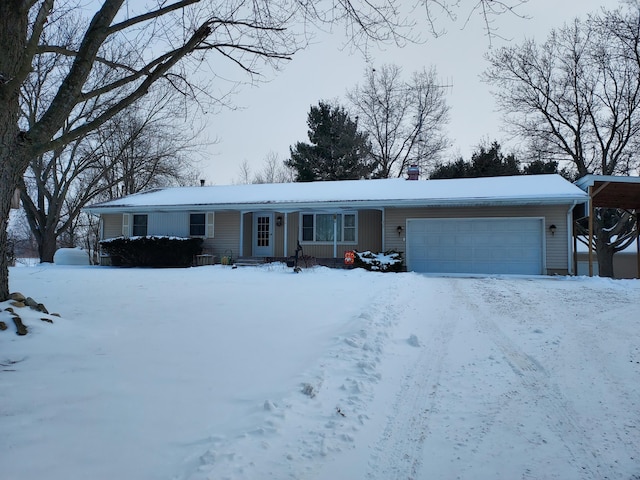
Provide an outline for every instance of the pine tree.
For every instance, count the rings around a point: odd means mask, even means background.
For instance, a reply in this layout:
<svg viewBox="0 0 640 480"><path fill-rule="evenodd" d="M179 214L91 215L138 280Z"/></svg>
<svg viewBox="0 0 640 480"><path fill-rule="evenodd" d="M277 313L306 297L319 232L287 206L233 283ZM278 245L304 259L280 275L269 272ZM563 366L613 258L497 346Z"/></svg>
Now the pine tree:
<svg viewBox="0 0 640 480"><path fill-rule="evenodd" d="M284 163L295 171L295 177L297 182L359 179L369 178L373 169L373 161L370 156L370 145L366 134L358 132L357 121L353 121L342 106L332 106L324 102L319 102L319 106L312 106L308 115L308 135L310 143L297 142L295 146L290 148L291 158Z"/></svg>
<svg viewBox="0 0 640 480"><path fill-rule="evenodd" d="M429 177L433 179L454 178L469 177L467 178L515 175L520 175L524 173L520 170L520 163L513 154L504 155L501 151L501 147L498 142L494 141L489 148L479 145L479 151L473 153L470 162L466 162L461 158L454 163L438 165Z"/></svg>

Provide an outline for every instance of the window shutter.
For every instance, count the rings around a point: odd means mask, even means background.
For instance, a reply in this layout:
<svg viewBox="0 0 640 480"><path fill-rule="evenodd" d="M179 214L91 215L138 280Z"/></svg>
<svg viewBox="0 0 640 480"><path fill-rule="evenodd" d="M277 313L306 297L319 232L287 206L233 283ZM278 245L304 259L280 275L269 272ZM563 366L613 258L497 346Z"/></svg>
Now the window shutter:
<svg viewBox="0 0 640 480"><path fill-rule="evenodd" d="M124 213L122 219L122 234L125 238L130 236L130 214L126 213Z"/></svg>
<svg viewBox="0 0 640 480"><path fill-rule="evenodd" d="M206 238L213 238L214 236L214 212L208 212L206 215Z"/></svg>

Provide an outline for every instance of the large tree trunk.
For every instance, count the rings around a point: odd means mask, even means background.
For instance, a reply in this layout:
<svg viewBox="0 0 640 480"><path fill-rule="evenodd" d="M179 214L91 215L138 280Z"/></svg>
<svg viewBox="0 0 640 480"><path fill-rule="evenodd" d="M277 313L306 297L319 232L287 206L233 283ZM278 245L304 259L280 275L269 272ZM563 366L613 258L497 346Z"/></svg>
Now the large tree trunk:
<svg viewBox="0 0 640 480"><path fill-rule="evenodd" d="M9 297L8 269L9 265L8 250L8 223L12 200L15 190L18 186L19 180L25 172L26 168L16 169L12 163L16 158L10 156L11 148L4 148L0 147L0 301L6 301ZM7 136L3 134L0 138L0 146Z"/></svg>
<svg viewBox="0 0 640 480"><path fill-rule="evenodd" d="M602 231L593 233L597 234L595 251L598 263L598 276L612 278L614 277L613 256L615 252L613 246L609 245L605 237L608 238Z"/></svg>
<svg viewBox="0 0 640 480"><path fill-rule="evenodd" d="M40 241L38 245L38 251L41 263L53 263L54 259L54 255L57 249L57 239L55 233L56 232L46 231L42 236Z"/></svg>
<svg viewBox="0 0 640 480"><path fill-rule="evenodd" d="M7 229L12 196L10 176L6 171L4 155L0 153L1 170L0 177L0 301L4 301L8 299L9 295L8 272L9 263L8 246L8 234Z"/></svg>
<svg viewBox="0 0 640 480"><path fill-rule="evenodd" d="M23 144L24 140L20 134L18 126L19 110L19 88L7 88L8 83L17 75L25 47L25 41L27 34L27 13L24 9L27 2L12 0L0 1L0 71L0 138L0 302L9 298L8 260L7 256L8 236L7 230L12 198L19 181L26 170L28 164L24 160Z"/></svg>

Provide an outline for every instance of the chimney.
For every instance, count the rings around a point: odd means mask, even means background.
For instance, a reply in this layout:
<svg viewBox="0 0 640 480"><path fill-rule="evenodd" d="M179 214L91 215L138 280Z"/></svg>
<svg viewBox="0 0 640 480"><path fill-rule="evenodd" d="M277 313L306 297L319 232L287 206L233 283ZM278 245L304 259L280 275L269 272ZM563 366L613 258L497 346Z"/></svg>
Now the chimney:
<svg viewBox="0 0 640 480"><path fill-rule="evenodd" d="M205 186L205 181L206 180L202 179L200 181L200 186L203 187Z"/></svg>
<svg viewBox="0 0 640 480"><path fill-rule="evenodd" d="M419 178L420 171L418 166L416 165L412 165L407 169L408 176L407 180L418 180Z"/></svg>

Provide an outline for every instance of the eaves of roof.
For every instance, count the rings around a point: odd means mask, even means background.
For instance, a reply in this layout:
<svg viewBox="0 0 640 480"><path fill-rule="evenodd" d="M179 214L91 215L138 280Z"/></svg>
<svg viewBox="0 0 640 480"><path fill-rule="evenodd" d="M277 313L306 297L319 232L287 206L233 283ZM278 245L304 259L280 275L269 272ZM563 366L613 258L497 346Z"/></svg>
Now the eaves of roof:
<svg viewBox="0 0 640 480"><path fill-rule="evenodd" d="M104 206L97 205L85 208L85 211L96 214L115 213L189 211L275 211L281 212L307 210L356 209L411 208L423 207L442 208L467 207L510 206L562 205L585 203L589 200L587 193L577 195L573 194L556 196L541 196L500 198L493 197L465 198L374 200L325 201L309 202L287 201L271 201L244 203L222 203L159 205L129 205L125 204Z"/></svg>

